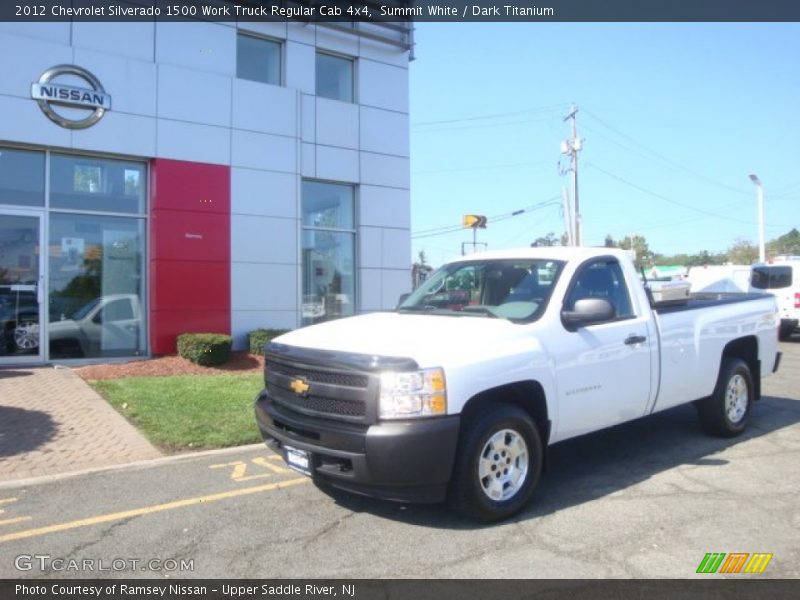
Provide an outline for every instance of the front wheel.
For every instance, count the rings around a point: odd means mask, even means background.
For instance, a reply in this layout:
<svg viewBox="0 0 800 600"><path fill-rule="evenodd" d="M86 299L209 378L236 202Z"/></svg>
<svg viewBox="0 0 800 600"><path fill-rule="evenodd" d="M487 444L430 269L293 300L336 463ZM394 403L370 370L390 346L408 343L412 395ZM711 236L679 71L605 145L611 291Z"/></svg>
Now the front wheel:
<svg viewBox="0 0 800 600"><path fill-rule="evenodd" d="M698 403L699 415L704 428L710 434L725 437L733 437L743 432L749 420L754 396L754 386L751 372L746 362L740 359L732 358L725 358L722 363L718 381L712 395Z"/></svg>
<svg viewBox="0 0 800 600"><path fill-rule="evenodd" d="M38 322L30 320L20 320L16 325L13 331L13 335L14 345L17 351L22 352L32 352L38 349L39 345L39 339L40 335Z"/></svg>
<svg viewBox="0 0 800 600"><path fill-rule="evenodd" d="M518 407L506 404L489 405L472 417L465 425L460 442L449 493L449 504L463 516L487 522L507 518L521 510L528 502L540 478L543 452L541 438L535 424L529 415Z"/></svg>

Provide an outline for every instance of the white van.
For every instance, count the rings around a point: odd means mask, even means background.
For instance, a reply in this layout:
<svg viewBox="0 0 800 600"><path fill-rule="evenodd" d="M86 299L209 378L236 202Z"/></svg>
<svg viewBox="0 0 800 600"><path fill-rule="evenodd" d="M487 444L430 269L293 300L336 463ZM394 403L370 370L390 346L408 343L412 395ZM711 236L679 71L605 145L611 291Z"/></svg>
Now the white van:
<svg viewBox="0 0 800 600"><path fill-rule="evenodd" d="M767 264L757 264L752 267L751 285L754 291L762 291L776 295L781 321L779 336L781 340L787 340L798 327L800 320L800 256L778 256Z"/></svg>
<svg viewBox="0 0 800 600"><path fill-rule="evenodd" d="M691 284L691 293L747 293L750 287L751 267L746 265L708 265L689 268L686 278Z"/></svg>

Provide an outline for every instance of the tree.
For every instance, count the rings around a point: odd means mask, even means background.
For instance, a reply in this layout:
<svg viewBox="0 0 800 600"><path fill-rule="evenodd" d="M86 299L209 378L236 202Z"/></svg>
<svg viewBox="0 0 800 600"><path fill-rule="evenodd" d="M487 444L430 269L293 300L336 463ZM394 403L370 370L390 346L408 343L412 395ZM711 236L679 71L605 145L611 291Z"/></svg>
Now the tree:
<svg viewBox="0 0 800 600"><path fill-rule="evenodd" d="M800 231L796 228L794 228L787 233L771 241L767 244L767 248L769 256L786 255L800 255Z"/></svg>
<svg viewBox="0 0 800 600"><path fill-rule="evenodd" d="M607 234L605 238L604 245L604 247L609 248L614 248L618 246L614 239L613 238L610 234Z"/></svg>
<svg viewBox="0 0 800 600"><path fill-rule="evenodd" d="M418 261L414 262L412 266L412 286L414 290L424 281L425 281L433 269L427 262L427 257L424 250L420 250L418 254Z"/></svg>
<svg viewBox="0 0 800 600"><path fill-rule="evenodd" d="M757 261L759 254L758 248L747 240L740 238L739 237L727 251L727 260L735 264L749 265Z"/></svg>
<svg viewBox="0 0 800 600"><path fill-rule="evenodd" d="M652 255L645 237L644 236L634 235L633 237L627 236L620 241L618 245L620 248L628 250L633 249L636 255L635 262L637 269L640 269L647 266L651 266L652 260Z"/></svg>
<svg viewBox="0 0 800 600"><path fill-rule="evenodd" d="M531 247L540 247L559 246L559 239L555 236L554 232L550 232L545 236L539 237L531 243Z"/></svg>

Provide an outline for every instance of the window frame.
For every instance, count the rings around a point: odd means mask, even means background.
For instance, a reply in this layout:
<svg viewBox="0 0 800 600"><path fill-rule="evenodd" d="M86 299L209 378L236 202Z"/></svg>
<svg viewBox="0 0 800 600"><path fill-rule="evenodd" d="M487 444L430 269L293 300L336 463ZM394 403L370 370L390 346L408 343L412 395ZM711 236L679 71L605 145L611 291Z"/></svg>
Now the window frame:
<svg viewBox="0 0 800 600"><path fill-rule="evenodd" d="M285 85L285 45L284 40L282 40L246 30L237 29L236 42L236 67L235 78L245 81L277 86L281 87ZM254 79L242 76L239 71L239 59L240 55L239 48L239 43L241 36L259 41L273 44L277 46L278 56L278 74L276 82L265 81L260 79Z"/></svg>
<svg viewBox="0 0 800 600"><path fill-rule="evenodd" d="M613 263L619 268L628 298L631 314L623 317L617 315L615 318L603 321L595 322L585 326L588 327L626 321L638 318L638 316L629 285L626 280L624 271L618 259L613 256L603 256L590 259L580 265L573 275L564 294L561 307L561 312L567 309L568 300L577 285L579 278L589 269L594 265L600 263ZM577 332L568 329L571 333Z"/></svg>
<svg viewBox="0 0 800 600"><path fill-rule="evenodd" d="M325 50L315 49L315 96L331 100L352 104L357 104L356 91L357 87L356 83L357 79L357 61L356 57ZM318 56L324 56L348 62L351 66L350 87L350 99L336 98L319 94L318 79L319 65Z"/></svg>

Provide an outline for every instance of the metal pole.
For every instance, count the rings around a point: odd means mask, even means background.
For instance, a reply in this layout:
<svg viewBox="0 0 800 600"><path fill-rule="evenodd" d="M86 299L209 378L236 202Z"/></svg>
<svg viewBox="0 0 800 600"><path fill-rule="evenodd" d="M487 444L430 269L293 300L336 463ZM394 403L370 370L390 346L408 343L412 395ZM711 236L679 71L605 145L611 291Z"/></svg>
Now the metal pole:
<svg viewBox="0 0 800 600"><path fill-rule="evenodd" d="M575 214L575 246L582 246L581 227L581 219L579 203L578 174L578 150L577 146L578 142L577 127L577 107L573 105L572 116L572 125L573 147L572 152L573 162L572 166L573 180L573 187Z"/></svg>
<svg viewBox="0 0 800 600"><path fill-rule="evenodd" d="M766 262L765 237L764 197L762 184L759 178L754 174L750 174L749 177L756 186L757 188L757 200L758 222L759 248L759 262L763 263Z"/></svg>

